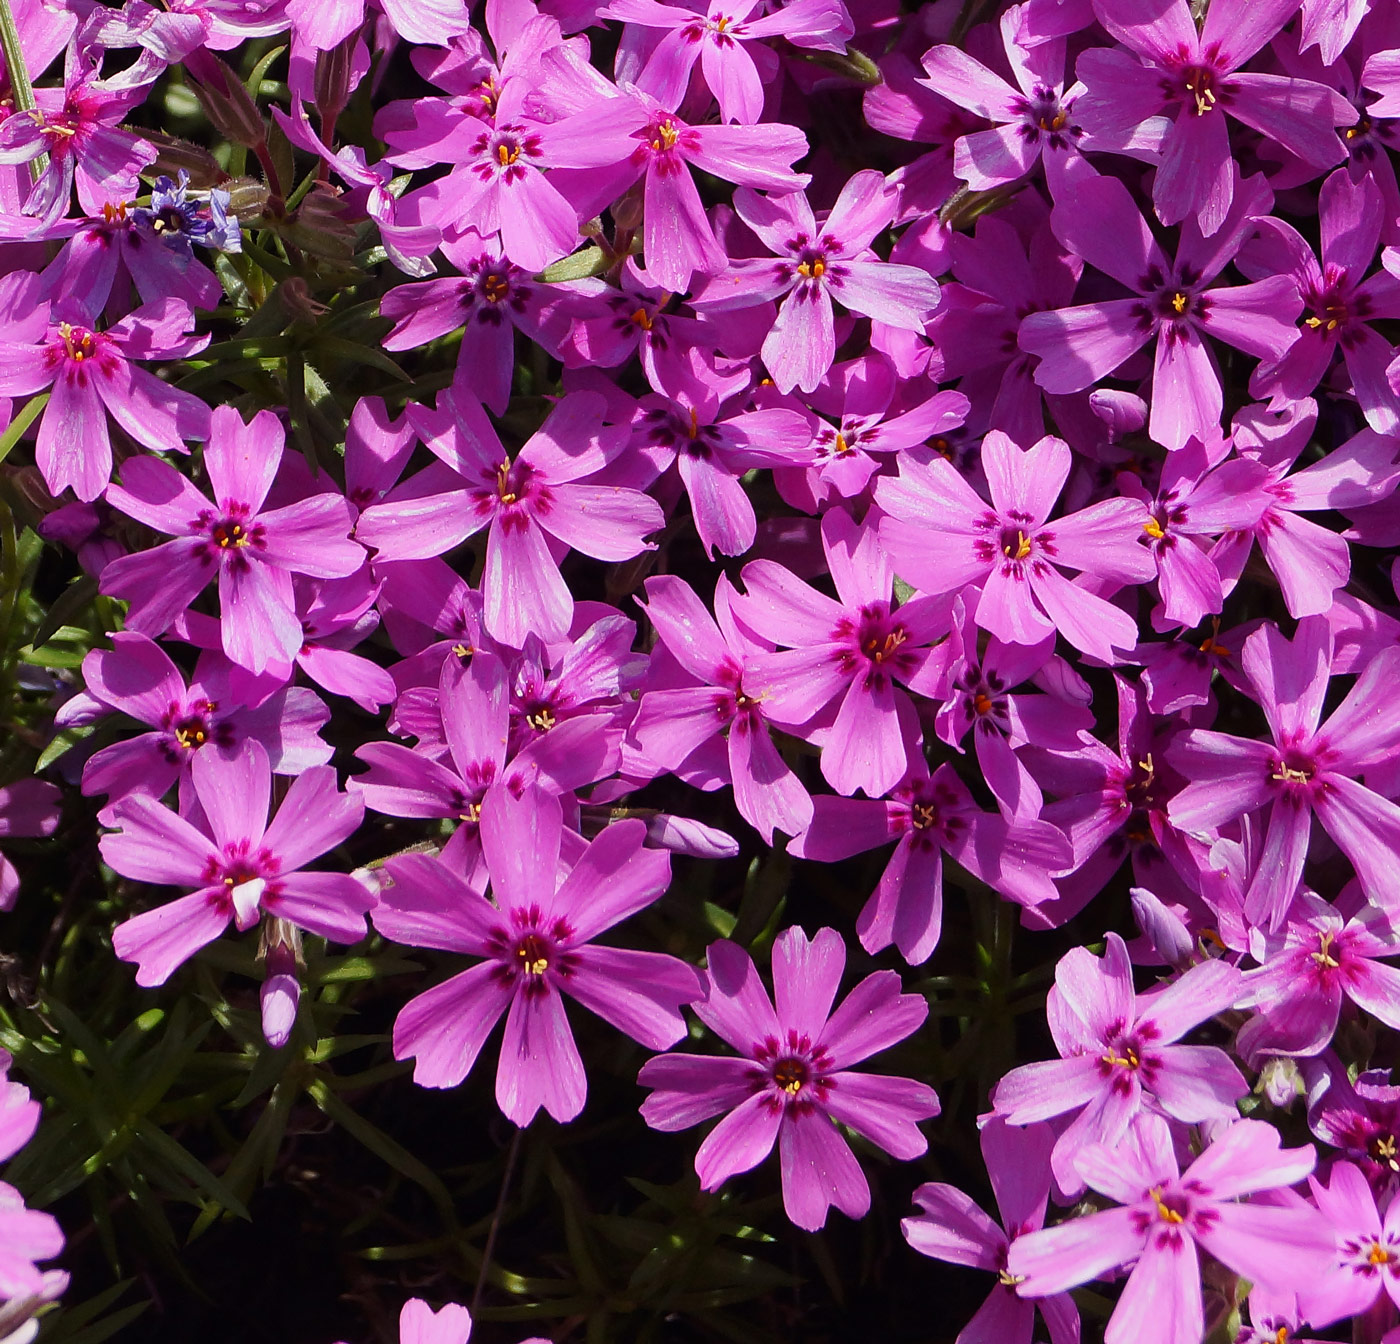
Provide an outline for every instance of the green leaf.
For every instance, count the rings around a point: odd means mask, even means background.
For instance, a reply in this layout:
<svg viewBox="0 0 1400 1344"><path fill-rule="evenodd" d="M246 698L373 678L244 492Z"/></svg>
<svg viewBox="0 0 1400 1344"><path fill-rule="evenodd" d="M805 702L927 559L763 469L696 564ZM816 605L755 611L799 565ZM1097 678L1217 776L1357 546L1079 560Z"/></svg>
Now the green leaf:
<svg viewBox="0 0 1400 1344"><path fill-rule="evenodd" d="M608 271L613 259L603 249L595 245L590 245L552 264L541 273L540 279L546 283L555 283L599 276Z"/></svg>
<svg viewBox="0 0 1400 1344"><path fill-rule="evenodd" d="M406 371L380 350L358 342L339 337L318 335L312 344L311 351L317 354L369 365L405 383L411 381Z"/></svg>
<svg viewBox="0 0 1400 1344"><path fill-rule="evenodd" d="M64 591L52 604L32 637L29 649L41 646L61 628L67 625L70 618L89 606L98 594L98 579L92 575L81 575L72 581Z"/></svg>
<svg viewBox="0 0 1400 1344"><path fill-rule="evenodd" d="M13 448L48 403L50 394L46 392L30 399L11 420L0 439L0 462L3 462Z"/></svg>
<svg viewBox="0 0 1400 1344"><path fill-rule="evenodd" d="M396 1141L359 1115L334 1093L324 1078L317 1078L307 1089L307 1093L322 1112L398 1173L421 1187L433 1200L450 1224L455 1226L456 1218L452 1197L440 1179L422 1162Z"/></svg>

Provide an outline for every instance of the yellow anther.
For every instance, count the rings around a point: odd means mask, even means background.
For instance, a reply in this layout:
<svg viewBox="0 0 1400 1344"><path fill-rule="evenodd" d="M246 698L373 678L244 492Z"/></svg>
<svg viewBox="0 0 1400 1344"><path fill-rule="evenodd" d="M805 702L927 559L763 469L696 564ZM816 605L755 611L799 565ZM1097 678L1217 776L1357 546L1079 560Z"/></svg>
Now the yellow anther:
<svg viewBox="0 0 1400 1344"><path fill-rule="evenodd" d="M1170 301L1171 306L1176 313L1180 314L1184 312L1189 304L1189 297L1178 290L1172 297Z"/></svg>
<svg viewBox="0 0 1400 1344"><path fill-rule="evenodd" d="M645 331L651 331L653 326L652 320L644 308L639 306L629 317L631 322Z"/></svg>
<svg viewBox="0 0 1400 1344"><path fill-rule="evenodd" d="M1165 533L1159 522L1154 518L1150 518L1143 524L1143 531L1156 540L1164 539Z"/></svg>
<svg viewBox="0 0 1400 1344"><path fill-rule="evenodd" d="M1367 1257L1370 1264L1377 1266L1389 1263L1393 1258L1390 1252L1378 1243L1374 1243Z"/></svg>
<svg viewBox="0 0 1400 1344"><path fill-rule="evenodd" d="M519 156L519 151L518 147L502 143L498 145L497 156L500 166L507 167L516 162Z"/></svg>
<svg viewBox="0 0 1400 1344"><path fill-rule="evenodd" d="M1162 1200L1160 1188L1154 1188L1149 1192L1156 1206L1159 1218L1163 1221L1172 1224L1181 1224L1184 1220L1180 1213L1168 1207Z"/></svg>
<svg viewBox="0 0 1400 1344"><path fill-rule="evenodd" d="M659 152L673 149L679 140L679 132L671 122L661 122L657 128L658 137L651 142L651 147Z"/></svg>
<svg viewBox="0 0 1400 1344"><path fill-rule="evenodd" d="M1003 552L1007 557L1017 561L1023 560L1030 555L1032 547L1030 541L1022 531L1018 530L1016 543L1014 547L1010 544L1003 546Z"/></svg>

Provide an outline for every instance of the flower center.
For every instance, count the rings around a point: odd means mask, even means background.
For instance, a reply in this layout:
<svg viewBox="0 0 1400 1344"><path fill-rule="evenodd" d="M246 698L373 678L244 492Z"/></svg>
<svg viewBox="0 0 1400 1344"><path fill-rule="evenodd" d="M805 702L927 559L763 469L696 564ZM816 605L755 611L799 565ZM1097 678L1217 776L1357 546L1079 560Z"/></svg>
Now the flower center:
<svg viewBox="0 0 1400 1344"><path fill-rule="evenodd" d="M1164 1199L1160 1187L1155 1187L1150 1191L1150 1195L1156 1208L1158 1218L1162 1221L1171 1224L1178 1225L1184 1223L1184 1216L1182 1212L1168 1204Z"/></svg>
<svg viewBox="0 0 1400 1344"><path fill-rule="evenodd" d="M1373 1159L1388 1166L1392 1171L1400 1172L1400 1145L1393 1134L1383 1134L1374 1138L1369 1146L1369 1152Z"/></svg>
<svg viewBox="0 0 1400 1344"><path fill-rule="evenodd" d="M1021 528L1013 529L1008 528L1003 530L1001 538L1001 550L1004 556L1014 561L1024 561L1032 552L1032 542Z"/></svg>
<svg viewBox="0 0 1400 1344"><path fill-rule="evenodd" d="M76 361L81 362L92 357L95 349L94 333L87 329L64 322L59 325L59 333L69 357Z"/></svg>
<svg viewBox="0 0 1400 1344"><path fill-rule="evenodd" d="M657 123L655 127L656 136L651 142L651 147L658 152L664 152L674 149L679 139L679 131L673 122L665 120Z"/></svg>
<svg viewBox="0 0 1400 1344"><path fill-rule="evenodd" d="M221 548L228 549L245 547L251 543L251 537L240 522L230 519L223 519L214 525L211 531L212 540Z"/></svg>
<svg viewBox="0 0 1400 1344"><path fill-rule="evenodd" d="M810 1068L806 1060L792 1056L777 1059L773 1067L773 1080L780 1089L790 1095L796 1096L810 1080L811 1075Z"/></svg>
<svg viewBox="0 0 1400 1344"><path fill-rule="evenodd" d="M514 164L519 158L520 150L518 145L503 141L497 144L497 159L500 166L504 168Z"/></svg>
<svg viewBox="0 0 1400 1344"><path fill-rule="evenodd" d="M1392 1254L1378 1243L1373 1243L1367 1258L1369 1263L1374 1266L1389 1264L1393 1258Z"/></svg>
<svg viewBox="0 0 1400 1344"><path fill-rule="evenodd" d="M1305 753L1290 748L1276 759L1271 777L1274 781L1291 785L1307 785L1313 781L1317 769L1315 761Z"/></svg>
<svg viewBox="0 0 1400 1344"><path fill-rule="evenodd" d="M1347 323L1350 315L1347 303L1340 296L1332 295L1326 298L1319 310L1315 310L1314 314L1304 319L1304 324L1315 331L1322 329L1328 332L1334 332L1338 327Z"/></svg>
<svg viewBox="0 0 1400 1344"><path fill-rule="evenodd" d="M1197 115L1203 115L1213 109L1216 103L1216 95L1214 91L1215 72L1204 66L1187 67L1184 80L1185 91L1193 98Z"/></svg>
<svg viewBox="0 0 1400 1344"><path fill-rule="evenodd" d="M1328 930L1321 933L1319 937L1319 949L1310 954L1319 968L1328 969L1334 969L1339 967L1339 961L1330 953L1335 935L1334 931Z"/></svg>
<svg viewBox="0 0 1400 1344"><path fill-rule="evenodd" d="M177 722L174 728L174 735L179 747L188 750L194 750L204 746L208 739L208 722L201 716L190 716Z"/></svg>
<svg viewBox="0 0 1400 1344"><path fill-rule="evenodd" d="M821 279L826 272L827 267L823 255L819 253L804 254L802 259L796 267L797 273L806 279L813 280Z"/></svg>
<svg viewBox="0 0 1400 1344"><path fill-rule="evenodd" d="M481 294L486 301L492 304L500 304L508 298L510 291L510 283L507 277L497 272L490 272L483 277L480 286Z"/></svg>
<svg viewBox="0 0 1400 1344"><path fill-rule="evenodd" d="M521 969L526 975L536 977L543 975L549 969L549 948L544 939L535 933L528 933L521 939L516 948L516 955Z"/></svg>
<svg viewBox="0 0 1400 1344"><path fill-rule="evenodd" d="M895 652L907 639L907 634L903 627L898 626L885 634L882 642L877 634L862 642L862 651L876 663L881 663Z"/></svg>
<svg viewBox="0 0 1400 1344"><path fill-rule="evenodd" d="M552 709L547 705L526 716L526 722L533 728L541 732L547 731L555 726L557 721Z"/></svg>

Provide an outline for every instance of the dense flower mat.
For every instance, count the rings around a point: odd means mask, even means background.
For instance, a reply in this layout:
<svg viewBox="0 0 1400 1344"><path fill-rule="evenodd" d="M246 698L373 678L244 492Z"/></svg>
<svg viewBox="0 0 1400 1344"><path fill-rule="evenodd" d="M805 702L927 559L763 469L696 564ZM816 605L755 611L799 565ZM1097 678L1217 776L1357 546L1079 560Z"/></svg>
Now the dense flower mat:
<svg viewBox="0 0 1400 1344"><path fill-rule="evenodd" d="M1400 7L1391 0L710 0L371 0L0 0L6 91L0 130L0 972L0 1339L466 1340L488 1340L953 1340L966 1344L1400 1341L1400 968L1400 186Z"/></svg>

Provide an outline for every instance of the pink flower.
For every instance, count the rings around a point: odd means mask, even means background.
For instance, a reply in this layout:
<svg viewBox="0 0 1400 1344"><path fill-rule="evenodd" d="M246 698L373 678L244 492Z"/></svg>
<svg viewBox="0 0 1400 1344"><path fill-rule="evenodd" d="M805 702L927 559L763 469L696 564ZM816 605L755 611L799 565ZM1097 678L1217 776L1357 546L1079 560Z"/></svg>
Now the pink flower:
<svg viewBox="0 0 1400 1344"><path fill-rule="evenodd" d="M297 776L272 821L267 821L272 779L267 753L260 743L251 740L232 762L202 751L191 766L194 790L203 812L203 830L150 798L134 794L115 805L114 816L122 829L101 839L102 857L115 871L135 881L198 888L191 894L127 920L114 930L113 945L120 958L138 963L137 983L144 986L162 985L177 967L234 923L241 932L254 928L266 915L338 942L354 942L366 933L364 913L374 902L367 889L352 875L300 871L305 864L341 843L358 828L363 815L363 801L338 791L335 772L330 766L313 766Z"/></svg>
<svg viewBox="0 0 1400 1344"><path fill-rule="evenodd" d="M485 627L494 639L518 649L531 632L549 641L563 638L575 607L551 549L551 539L602 560L629 559L651 546L643 539L665 521L659 505L636 489L582 483L582 478L596 474L625 448L627 429L604 429L605 402L597 393L577 392L563 398L513 460L508 456L479 405L464 393L444 393L436 410L414 407L408 415L431 450L466 482L461 487L419 497L391 499L364 510L356 535L386 560L417 559L438 555L489 525L483 590Z"/></svg>
<svg viewBox="0 0 1400 1344"><path fill-rule="evenodd" d="M214 496L213 503L166 462L136 458L123 465L123 485L109 488L106 499L117 509L176 539L147 551L113 560L102 572L102 591L131 601L128 628L158 636L186 611L194 599L217 575L222 615L223 648L229 659L257 673L274 663L289 665L304 642L291 581L292 572L323 578L345 577L362 566L364 549L349 537L354 512L339 493L323 492L271 511L263 507L284 453L285 433L273 413L261 410L247 426L233 407L216 408L204 461Z"/></svg>
<svg viewBox="0 0 1400 1344"><path fill-rule="evenodd" d="M507 1017L496 1082L496 1100L508 1118L521 1127L530 1123L542 1105L559 1122L571 1120L583 1109L588 1083L563 1006L566 994L652 1049L665 1049L685 1034L680 1007L700 994L698 975L681 961L663 954L596 946L595 937L660 898L670 879L668 854L643 848L645 826L633 819L611 825L586 846L564 831L559 799L532 785L515 794L503 787L492 791L480 809L480 836L495 905L438 861L421 854L399 857L385 866L392 881L373 917L379 931L401 943L465 953L481 961L413 999L400 1011L394 1027L394 1056L415 1059L414 1081L429 1087L454 1087L469 1073L497 1020ZM577 861L561 863L564 841Z"/></svg>
<svg viewBox="0 0 1400 1344"><path fill-rule="evenodd" d="M1063 576L1061 566L1122 583L1144 582L1155 573L1151 556L1137 543L1148 513L1136 500L1111 499L1052 522L1049 516L1069 476L1072 457L1068 444L1049 435L1024 451L999 431L990 431L982 443L982 457L992 501L990 508L948 461L939 458L926 465L902 461L900 478L878 480L875 499L890 517L880 519L880 537L899 574L926 594L952 594L978 583L981 591L972 614L980 627L1007 644L1035 644L1057 630L1075 646L1107 662L1120 661L1114 650L1129 650L1137 643L1137 624L1126 612Z"/></svg>
<svg viewBox="0 0 1400 1344"><path fill-rule="evenodd" d="M1200 1283L1200 1249L1252 1282L1287 1292L1314 1281L1319 1263L1332 1257L1332 1233L1309 1205L1239 1204L1238 1197L1288 1186L1312 1172L1316 1159L1312 1146L1280 1150L1278 1130L1259 1120L1237 1120L1180 1175L1167 1124L1150 1115L1135 1123L1121 1142L1091 1146L1082 1153L1077 1166L1087 1185L1123 1205L1019 1237L1009 1249L1008 1266L1022 1296L1040 1297L1063 1292L1120 1265L1136 1263L1105 1331L1105 1344L1199 1344L1205 1332Z"/></svg>
<svg viewBox="0 0 1400 1344"><path fill-rule="evenodd" d="M813 1232L823 1226L832 1204L853 1218L863 1217L870 1206L870 1190L858 1163L833 1122L839 1121L902 1161L922 1155L928 1146L916 1123L939 1113L939 1101L931 1088L912 1079L852 1072L850 1067L913 1033L927 1017L928 1003L919 995L901 994L899 977L889 970L868 975L833 1013L832 1007L845 965L845 947L839 932L823 928L811 942L800 928L788 928L772 947L776 1012L750 957L733 942L716 942L708 949L708 997L694 1009L704 1023L739 1053L741 1058L673 1054L652 1059L642 1070L638 1082L655 1090L641 1110L651 1127L674 1132L728 1112L699 1148L695 1165L704 1190L715 1190L731 1176L754 1168L779 1144L785 1210L796 1226Z"/></svg>
<svg viewBox="0 0 1400 1344"><path fill-rule="evenodd" d="M208 344L209 336L189 334L194 314L184 301L168 298L141 307L104 331L94 330L86 313L43 305L0 341L0 395L21 395L51 388L36 442L36 461L50 491L56 494L71 486L80 500L91 501L101 494L111 477L112 455L107 419L109 414L127 434L146 447L165 452L187 452L184 440L203 440L209 435L209 410L201 399L169 386L132 361L139 359L178 358L197 353Z"/></svg>
<svg viewBox="0 0 1400 1344"><path fill-rule="evenodd" d="M880 260L870 249L871 240L888 226L895 214L897 195L878 171L868 170L850 177L824 223L819 226L803 192L795 192L772 199L742 188L735 193L735 211L779 259L738 259L697 293L694 304L703 311L747 307L787 294L762 348L763 359L780 391L814 391L830 368L836 352L833 299L850 310L898 328L919 332L939 301L939 285L923 270Z"/></svg>

